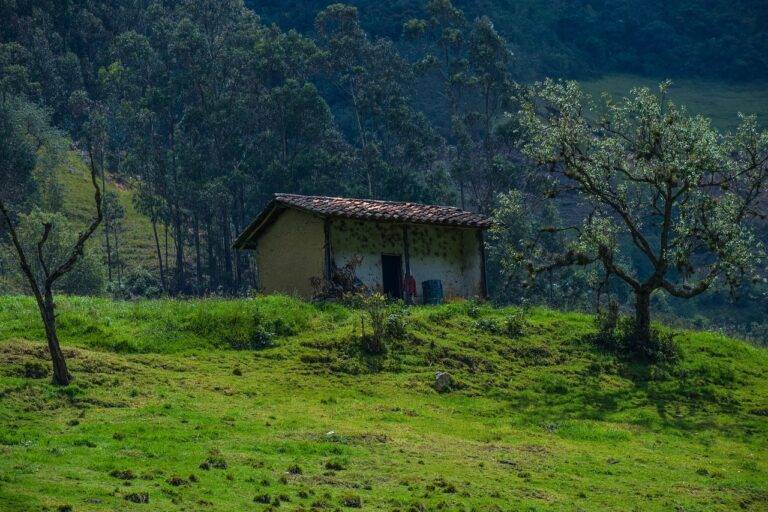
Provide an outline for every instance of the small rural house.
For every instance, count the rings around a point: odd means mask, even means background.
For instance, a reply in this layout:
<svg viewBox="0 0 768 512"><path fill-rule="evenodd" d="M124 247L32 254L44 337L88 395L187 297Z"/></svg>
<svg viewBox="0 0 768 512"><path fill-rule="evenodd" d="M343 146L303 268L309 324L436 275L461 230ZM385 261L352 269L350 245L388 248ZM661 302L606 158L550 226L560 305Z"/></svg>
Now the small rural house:
<svg viewBox="0 0 768 512"><path fill-rule="evenodd" d="M235 241L235 249L255 251L259 290L265 293L287 293L309 298L321 295L330 287L346 287L351 280L357 287L384 293L391 297L422 301L422 283L440 281L445 297L486 297L485 262L483 232L492 223L487 217L452 207L374 200L283 194L277 195Z"/></svg>

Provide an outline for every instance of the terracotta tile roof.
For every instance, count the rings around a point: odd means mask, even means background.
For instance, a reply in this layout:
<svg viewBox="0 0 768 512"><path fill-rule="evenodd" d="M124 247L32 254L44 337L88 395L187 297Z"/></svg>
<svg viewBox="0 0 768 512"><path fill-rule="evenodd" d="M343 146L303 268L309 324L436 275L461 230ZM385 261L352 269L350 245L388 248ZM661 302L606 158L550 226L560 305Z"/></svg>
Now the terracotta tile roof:
<svg viewBox="0 0 768 512"><path fill-rule="evenodd" d="M417 203L319 196L312 196L278 193L251 225L239 236L235 243L235 248L247 248L251 239L264 227L274 211L279 208L295 208L323 216L387 222L395 222L421 224L431 224L456 227L487 228L493 223L488 217L449 206L426 205Z"/></svg>
<svg viewBox="0 0 768 512"><path fill-rule="evenodd" d="M482 215L462 210L456 207L419 204L415 203L362 199L284 194L278 194L274 197L277 202L322 215L350 218L354 219L435 224L468 227L490 227L490 220Z"/></svg>

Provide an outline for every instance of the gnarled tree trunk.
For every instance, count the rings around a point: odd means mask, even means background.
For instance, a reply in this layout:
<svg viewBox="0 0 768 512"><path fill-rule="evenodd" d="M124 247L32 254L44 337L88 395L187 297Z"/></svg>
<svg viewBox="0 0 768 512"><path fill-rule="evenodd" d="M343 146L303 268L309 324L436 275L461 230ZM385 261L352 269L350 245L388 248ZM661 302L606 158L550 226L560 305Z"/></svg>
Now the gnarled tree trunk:
<svg viewBox="0 0 768 512"><path fill-rule="evenodd" d="M634 336L634 344L636 349L643 349L649 346L651 335L650 304L651 292L643 289L635 291L635 313Z"/></svg>

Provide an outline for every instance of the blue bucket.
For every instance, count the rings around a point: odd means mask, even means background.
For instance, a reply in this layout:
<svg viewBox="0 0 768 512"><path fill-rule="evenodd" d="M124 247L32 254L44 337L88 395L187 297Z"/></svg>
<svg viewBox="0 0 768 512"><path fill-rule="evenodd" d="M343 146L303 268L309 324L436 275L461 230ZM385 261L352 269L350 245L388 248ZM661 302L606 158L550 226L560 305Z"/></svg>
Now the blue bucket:
<svg viewBox="0 0 768 512"><path fill-rule="evenodd" d="M424 304L442 304L444 299L442 281L440 280L429 280L422 282L423 298Z"/></svg>

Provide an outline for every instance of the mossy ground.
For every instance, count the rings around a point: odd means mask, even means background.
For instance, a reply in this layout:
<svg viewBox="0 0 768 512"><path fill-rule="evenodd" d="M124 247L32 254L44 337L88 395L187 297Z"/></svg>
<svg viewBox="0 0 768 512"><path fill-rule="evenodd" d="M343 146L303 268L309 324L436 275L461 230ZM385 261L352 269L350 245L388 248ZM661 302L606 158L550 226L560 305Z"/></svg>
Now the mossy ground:
<svg viewBox="0 0 768 512"><path fill-rule="evenodd" d="M62 299L59 306L61 335L76 382L57 389L45 379L24 377L25 369L46 359L34 303L26 297L0 297L0 509L15 511L61 510L86 511L119 510L293 510L362 508L368 510L768 510L768 353L745 343L714 334L683 332L678 335L684 358L673 369L634 363L600 351L589 340L594 327L590 316L536 309L525 312L528 324L522 337L510 337L494 331L511 311L465 303L410 309L407 338L391 342L385 356L366 357L355 348L362 313L336 305L313 305L284 297L232 300L115 302L99 299ZM266 329L279 333L272 347L254 351L229 348ZM449 370L459 381L458 390L440 394L429 387L437 370Z"/></svg>

